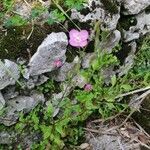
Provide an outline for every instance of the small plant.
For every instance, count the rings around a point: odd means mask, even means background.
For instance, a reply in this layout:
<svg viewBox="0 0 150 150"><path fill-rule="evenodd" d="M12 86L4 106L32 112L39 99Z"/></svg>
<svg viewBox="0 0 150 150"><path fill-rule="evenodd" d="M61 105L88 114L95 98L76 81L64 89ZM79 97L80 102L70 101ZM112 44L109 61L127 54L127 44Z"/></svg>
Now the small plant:
<svg viewBox="0 0 150 150"><path fill-rule="evenodd" d="M49 91L49 93L53 92L55 88L53 80L48 80L47 82L36 88L43 93L48 93Z"/></svg>
<svg viewBox="0 0 150 150"><path fill-rule="evenodd" d="M69 8L78 9L76 10L81 10L83 8L83 4L87 2L87 0L66 0L65 2L65 6L67 6Z"/></svg>

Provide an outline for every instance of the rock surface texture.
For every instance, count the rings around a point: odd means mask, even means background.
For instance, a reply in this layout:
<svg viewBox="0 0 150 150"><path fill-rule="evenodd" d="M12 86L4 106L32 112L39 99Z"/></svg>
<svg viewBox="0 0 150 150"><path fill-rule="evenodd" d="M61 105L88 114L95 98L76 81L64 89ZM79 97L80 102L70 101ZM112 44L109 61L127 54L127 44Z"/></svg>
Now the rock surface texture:
<svg viewBox="0 0 150 150"><path fill-rule="evenodd" d="M73 74L76 67L76 65L77 67L80 61L78 57L75 57L74 61L71 63L66 63L68 62L64 63L64 64L61 68L55 71L51 74L51 76L55 81L60 82L65 81L70 75L70 78Z"/></svg>
<svg viewBox="0 0 150 150"><path fill-rule="evenodd" d="M0 90L4 88L9 85L14 85L17 80L19 79L20 75L19 68L17 64L9 60L5 59L4 62L5 63L1 63L0 68Z"/></svg>
<svg viewBox="0 0 150 150"><path fill-rule="evenodd" d="M52 33L49 35L47 37L38 48L37 51L32 57L29 63L29 72L28 70L29 76L39 75L43 73L50 72L53 70L57 69L56 68L54 64L54 61L59 59L62 63L64 63L66 58L65 54L66 52L66 48L68 44L68 42L66 34L62 32L58 32L60 33Z"/></svg>
<svg viewBox="0 0 150 150"><path fill-rule="evenodd" d="M0 111L5 105L5 101L2 94L1 93L0 91Z"/></svg>
<svg viewBox="0 0 150 150"><path fill-rule="evenodd" d="M124 29L124 36L123 38L124 42L130 42L130 41L138 39L142 36L146 34L150 33L150 13L147 13L143 12L135 16L136 21L137 19L137 24L135 26L131 26L128 31L125 31Z"/></svg>
<svg viewBox="0 0 150 150"><path fill-rule="evenodd" d="M147 7L150 5L150 0L124 0L122 1L125 11L123 11L123 14L128 15L133 15L137 14L142 11Z"/></svg>
<svg viewBox="0 0 150 150"><path fill-rule="evenodd" d="M109 30L113 30L116 29L117 24L120 17L120 6L118 1L117 3L118 5L111 3L109 4L102 0L103 1L97 0L92 0L87 2L89 3L85 6L85 10L87 10L87 12L86 14L82 14L82 12L78 12L77 10L73 9L72 12L71 17L72 19L76 19L80 21L81 22L94 21L98 20L100 21L102 25L101 28L103 29L105 28ZM106 7L109 5L113 5L109 7L113 7L113 11L112 12L112 8L110 12L109 8Z"/></svg>
<svg viewBox="0 0 150 150"><path fill-rule="evenodd" d="M6 103L7 107L5 108L6 110L5 114L0 118L0 123L4 124L6 126L10 126L16 123L17 120L19 116L19 112L21 112L21 111L25 113L29 112L30 111L34 108L40 103L44 103L45 99L44 100L44 95L36 92L34 92L30 95L32 96L19 96L15 98L11 99Z"/></svg>

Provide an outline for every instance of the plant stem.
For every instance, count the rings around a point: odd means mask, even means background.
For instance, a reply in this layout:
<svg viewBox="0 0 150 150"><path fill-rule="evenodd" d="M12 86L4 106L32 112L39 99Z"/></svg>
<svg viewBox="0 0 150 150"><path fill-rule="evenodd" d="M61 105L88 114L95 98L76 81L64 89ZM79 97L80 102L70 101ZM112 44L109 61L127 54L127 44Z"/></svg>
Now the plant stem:
<svg viewBox="0 0 150 150"><path fill-rule="evenodd" d="M52 0L54 3L63 14L73 23L78 30L81 30L80 27L77 26L68 15L63 9L57 2L54 1L56 0Z"/></svg>

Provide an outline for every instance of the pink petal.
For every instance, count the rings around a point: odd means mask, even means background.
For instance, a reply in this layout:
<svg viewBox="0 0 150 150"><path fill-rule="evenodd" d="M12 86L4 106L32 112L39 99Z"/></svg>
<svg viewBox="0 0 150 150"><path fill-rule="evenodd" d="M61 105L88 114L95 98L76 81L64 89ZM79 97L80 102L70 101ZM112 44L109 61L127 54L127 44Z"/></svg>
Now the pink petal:
<svg viewBox="0 0 150 150"><path fill-rule="evenodd" d="M70 39L69 42L70 45L75 47L79 47L80 43L77 41L73 39Z"/></svg>
<svg viewBox="0 0 150 150"><path fill-rule="evenodd" d="M79 34L80 38L83 40L87 40L89 38L89 34L87 30L81 30Z"/></svg>
<svg viewBox="0 0 150 150"><path fill-rule="evenodd" d="M79 44L80 47L85 47L88 43L86 39L85 41L81 41Z"/></svg>
<svg viewBox="0 0 150 150"><path fill-rule="evenodd" d="M85 91L91 91L93 88L94 87L90 84L86 84L84 88Z"/></svg>
<svg viewBox="0 0 150 150"><path fill-rule="evenodd" d="M69 33L70 40L71 39L73 39L79 36L79 31L74 29L72 29Z"/></svg>

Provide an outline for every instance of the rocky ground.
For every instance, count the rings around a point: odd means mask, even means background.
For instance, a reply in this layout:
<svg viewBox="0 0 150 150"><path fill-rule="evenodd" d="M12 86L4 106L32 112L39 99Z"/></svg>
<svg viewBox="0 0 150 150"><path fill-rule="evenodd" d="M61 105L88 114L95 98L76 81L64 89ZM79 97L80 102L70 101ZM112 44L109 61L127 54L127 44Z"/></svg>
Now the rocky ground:
<svg viewBox="0 0 150 150"><path fill-rule="evenodd" d="M22 144L24 149L30 149L30 147L35 141L39 142L41 134L38 132L20 134L23 136L22 141L19 141L18 133L14 130L7 130L13 128L16 124L21 122L20 118L20 114L27 115L39 106L46 108L51 101L54 109L53 118L59 117L63 110L59 105L64 97L72 98L71 95L74 89L83 89L87 83L87 79L79 73L78 69L83 70L90 68L91 62L98 56L93 49L95 45L93 41L96 39L96 32L98 27L101 33L106 32L107 38L99 42L96 46L103 50L108 54L114 54L121 62L119 66L111 65L103 68L102 72L104 79L104 84L109 86L114 75L117 78L122 78L130 72L135 64L135 59L142 46L142 42L147 39L147 45L142 49L147 48L147 59L145 61L147 65L146 71L150 73L150 44L149 40L150 26L150 0L117 0L113 2L108 0L92 0L87 2L81 11L74 9L70 9L70 19L74 21L81 29L87 29L90 33L89 44L82 58L79 50L71 47L68 42L68 33L64 28L71 29L73 25L67 20L62 27L61 25L53 25L49 26L44 24L43 25L36 23L33 30L31 24L19 27L6 28L1 25L0 38L0 112L0 145L0 149L16 149L16 145ZM86 123L82 126L85 132L84 141L78 143L76 147L69 149L87 149L100 150L104 149L109 150L138 150L142 146L149 149L150 137L150 123L149 112L150 100L148 96L150 93L150 77L148 73L140 85L134 86L131 90L127 91L125 97L122 92L118 94L122 96L114 98L119 102L122 101L135 111L120 113L117 117L112 116L106 121L103 119L96 121L98 117L94 113L91 117L87 115ZM17 1L13 9L16 12L27 19L30 15L30 8L23 2ZM55 87L54 91L51 90L50 80L52 80ZM48 16L48 12L43 14L40 22ZM41 1L45 7L50 6L47 1ZM44 91L48 87L44 87L47 83L50 87L49 93ZM61 62L60 66L54 65L57 60ZM72 103L77 104L76 99L72 99ZM71 73L71 82L67 82L70 78ZM141 113L135 112L141 109ZM137 87L139 87L139 91L136 91ZM147 82L144 85L144 80ZM124 99L119 99L123 97Z"/></svg>

